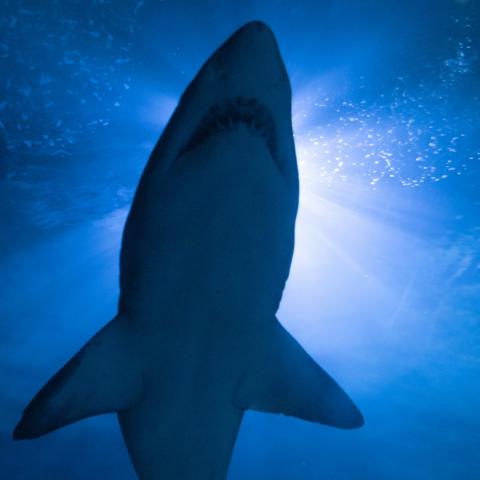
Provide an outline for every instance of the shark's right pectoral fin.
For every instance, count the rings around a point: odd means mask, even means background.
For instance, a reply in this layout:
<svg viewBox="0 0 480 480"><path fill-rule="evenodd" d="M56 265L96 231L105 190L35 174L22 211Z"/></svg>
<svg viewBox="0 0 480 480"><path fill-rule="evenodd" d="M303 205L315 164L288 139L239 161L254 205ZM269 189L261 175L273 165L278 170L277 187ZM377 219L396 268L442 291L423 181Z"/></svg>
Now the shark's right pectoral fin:
<svg viewBox="0 0 480 480"><path fill-rule="evenodd" d="M14 439L35 438L81 419L99 414L120 411L128 408L136 402L141 394L141 372L132 350L128 336L128 325L116 318L99 331L64 367L57 372L37 394L24 411L22 417L13 434Z"/></svg>
<svg viewBox="0 0 480 480"><path fill-rule="evenodd" d="M300 345L276 320L265 335L258 335L258 346L252 354L252 363L240 381L234 393L234 404L241 409L249 409L266 412L279 413L340 428L356 428L363 425L363 418L358 408L342 389L305 351Z"/></svg>

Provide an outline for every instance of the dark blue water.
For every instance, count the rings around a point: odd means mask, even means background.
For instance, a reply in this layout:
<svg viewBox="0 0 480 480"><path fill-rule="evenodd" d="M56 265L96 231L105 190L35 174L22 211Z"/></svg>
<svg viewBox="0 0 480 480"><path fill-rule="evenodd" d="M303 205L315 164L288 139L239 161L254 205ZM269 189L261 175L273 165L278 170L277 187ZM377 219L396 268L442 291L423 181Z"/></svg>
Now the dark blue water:
<svg viewBox="0 0 480 480"><path fill-rule="evenodd" d="M363 411L367 424L359 431L341 431L280 416L248 413L242 426L230 470L230 479L480 479L480 5L475 1L252 1L240 2L201 1L58 1L30 2L2 0L0 19L0 477L7 479L135 478L114 415L89 419L32 442L13 443L10 433L31 396L87 339L115 314L120 236L125 216L145 160L182 92L205 58L236 28L252 18L266 21L276 33L292 82L295 137L301 176L301 199L294 264L278 317L306 348L343 385Z"/></svg>

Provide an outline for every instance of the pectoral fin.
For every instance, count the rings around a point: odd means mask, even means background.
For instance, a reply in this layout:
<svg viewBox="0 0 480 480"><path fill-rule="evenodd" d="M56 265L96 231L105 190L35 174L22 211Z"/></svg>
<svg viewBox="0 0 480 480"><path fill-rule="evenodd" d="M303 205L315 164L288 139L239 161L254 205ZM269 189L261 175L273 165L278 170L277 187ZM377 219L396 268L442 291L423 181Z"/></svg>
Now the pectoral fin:
<svg viewBox="0 0 480 480"><path fill-rule="evenodd" d="M131 348L125 323L116 318L99 331L64 367L57 372L37 394L24 411L23 416L12 435L16 439L24 439L37 437L84 418L104 413L114 412L129 408L139 398L141 391L141 375L139 367Z"/></svg>
<svg viewBox="0 0 480 480"><path fill-rule="evenodd" d="M276 321L269 325L269 331L258 336L259 341L249 369L240 381L234 394L234 404L241 409L250 409L264 412L279 413L340 428L357 428L363 425L363 418L358 408L343 390L305 351L300 344Z"/></svg>

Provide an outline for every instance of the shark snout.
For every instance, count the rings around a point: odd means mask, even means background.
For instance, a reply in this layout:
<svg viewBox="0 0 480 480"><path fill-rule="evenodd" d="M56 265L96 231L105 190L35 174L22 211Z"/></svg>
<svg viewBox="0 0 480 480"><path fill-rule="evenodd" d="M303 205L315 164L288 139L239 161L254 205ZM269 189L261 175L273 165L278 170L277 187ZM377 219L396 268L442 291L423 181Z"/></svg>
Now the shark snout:
<svg viewBox="0 0 480 480"><path fill-rule="evenodd" d="M275 36L270 28L264 23L260 21L254 21L248 23L236 31L223 45L211 59L212 65L219 82L230 83L233 89L238 88L243 90L244 96L267 96L266 88L284 87L289 96L289 85L288 76L281 57Z"/></svg>

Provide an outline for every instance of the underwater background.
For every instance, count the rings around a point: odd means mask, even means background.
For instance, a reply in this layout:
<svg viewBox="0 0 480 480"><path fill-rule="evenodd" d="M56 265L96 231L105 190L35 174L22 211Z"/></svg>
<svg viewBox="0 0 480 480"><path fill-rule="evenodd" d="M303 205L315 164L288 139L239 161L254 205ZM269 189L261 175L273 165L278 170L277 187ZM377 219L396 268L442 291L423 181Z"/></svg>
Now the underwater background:
<svg viewBox="0 0 480 480"><path fill-rule="evenodd" d="M388 0L142 1L74 0L42 1L0 0L0 478L5 479L135 479L115 415L90 418L32 442L13 442L10 435L24 408L41 385L103 325L115 315L118 290L118 257L123 223L143 166L186 85L213 50L240 25L255 18L267 22L275 33L292 82L294 131L301 179L301 196L293 265L278 318L316 360L343 386L365 415L364 428L346 432L282 416L247 412L242 425L230 467L229 480L292 479L478 480L480 476L480 4L477 0L396 1Z"/></svg>

